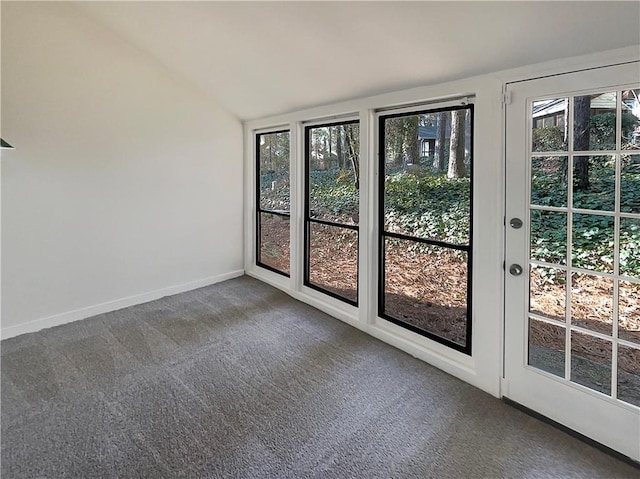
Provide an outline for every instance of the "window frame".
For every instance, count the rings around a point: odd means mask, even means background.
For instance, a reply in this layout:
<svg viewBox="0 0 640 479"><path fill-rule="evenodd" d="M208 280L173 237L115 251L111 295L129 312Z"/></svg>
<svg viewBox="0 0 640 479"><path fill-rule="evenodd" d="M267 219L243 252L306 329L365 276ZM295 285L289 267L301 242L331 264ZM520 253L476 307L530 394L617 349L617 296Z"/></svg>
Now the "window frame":
<svg viewBox="0 0 640 479"><path fill-rule="evenodd" d="M386 110L377 116L378 164L377 172L378 176L378 230L377 234L378 244L377 250L378 256L377 289L377 311L378 317L472 357L473 303L473 272L474 178L474 138L475 132L474 117L474 102L466 102L462 104L438 107L437 105L422 105L410 110L399 108L395 110ZM457 111L458 110L469 110L470 137L469 192L469 237L467 246L436 240L416 237L400 233L385 231L385 180L386 146L385 121L388 119L418 115ZM467 268L466 327L465 344L462 345L385 313L385 288L386 284L385 271L385 238L395 238L440 247L464 251L467 253Z"/></svg>
<svg viewBox="0 0 640 479"><path fill-rule="evenodd" d="M353 306L358 307L359 301L359 294L360 270L359 266L360 254L360 230L359 225L351 225L313 218L310 214L310 161L311 145L310 138L311 130L321 128L355 124L360 128L360 118L351 118L353 119L343 120L332 122L308 124L304 125L304 167L303 171L304 179L304 220L303 275L303 285L307 287L322 293ZM356 268L356 301L352 300L315 284L310 281L311 270L310 265L311 239L311 224L313 223L333 227L348 229L356 232L357 239ZM361 194L358 189L358 205L360 205ZM360 150L358 153L359 162L361 159Z"/></svg>
<svg viewBox="0 0 640 479"><path fill-rule="evenodd" d="M289 218L289 235L291 232L291 201L292 203L291 192L289 199L289 214L282 213L277 211L265 209L261 208L261 176L260 167L261 163L260 150L260 137L268 135L285 133L289 133L289 180L291 183L291 129L286 128L269 131L258 131L254 132L255 161L255 206L256 210L255 219L255 264L260 267L289 278L291 277L291 243L289 246L289 271L288 273L266 264L260 261L261 255L261 234L262 230L261 217L263 213Z"/></svg>

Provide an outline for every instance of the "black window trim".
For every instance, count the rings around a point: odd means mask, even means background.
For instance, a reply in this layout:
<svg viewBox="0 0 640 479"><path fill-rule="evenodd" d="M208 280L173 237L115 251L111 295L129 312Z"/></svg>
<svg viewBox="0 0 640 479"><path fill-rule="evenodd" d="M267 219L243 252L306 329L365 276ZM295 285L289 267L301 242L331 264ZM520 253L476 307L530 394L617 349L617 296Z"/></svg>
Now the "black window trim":
<svg viewBox="0 0 640 479"><path fill-rule="evenodd" d="M472 314L473 242L474 206L474 166L475 162L474 151L474 103L437 108L417 109L413 111L405 111L378 115L378 247L378 317L391 322L408 330L470 356L472 355L472 328L473 318ZM470 198L469 227L469 245L461 245L385 231L385 206L384 202L385 170L385 121L389 119L416 115L455 111L469 109L471 131L470 136L470 146L471 158L469 171L470 183L469 194ZM458 250L467 251L467 309L465 346L442 337L384 313L385 301L385 238L396 238Z"/></svg>
<svg viewBox="0 0 640 479"><path fill-rule="evenodd" d="M304 129L304 160L304 220L303 285L307 287L320 292L341 301L356 307L358 306L359 296L359 283L360 273L359 269L360 249L359 245L360 237L359 226L339 223L320 219L312 218L310 214L310 204L309 200L310 188L309 176L310 164L310 140L309 136L312 129L345 125L356 124L360 125L360 119L351 119L335 122L305 124ZM352 300L310 282L310 235L311 223L321 224L326 226L337 227L351 230L357 232L356 281L356 301Z"/></svg>
<svg viewBox="0 0 640 479"><path fill-rule="evenodd" d="M261 217L263 213L275 215L289 218L289 227L291 227L291 215L280 211L261 208L261 199L260 148L260 138L264 135L289 133L289 140L291 145L291 130L287 128L273 131L265 131L255 132L255 203L256 207L255 226L255 265L286 277L290 279L290 274L268 265L260 261L261 253ZM291 150L289 162L291 163Z"/></svg>

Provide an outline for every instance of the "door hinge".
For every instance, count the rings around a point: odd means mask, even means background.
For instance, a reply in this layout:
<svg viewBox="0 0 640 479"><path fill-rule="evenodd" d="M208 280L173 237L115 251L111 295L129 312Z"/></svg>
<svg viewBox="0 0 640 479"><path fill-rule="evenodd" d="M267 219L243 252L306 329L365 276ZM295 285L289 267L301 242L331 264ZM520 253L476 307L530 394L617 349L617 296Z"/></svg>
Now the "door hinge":
<svg viewBox="0 0 640 479"><path fill-rule="evenodd" d="M506 91L503 93L503 97L502 101L504 105L508 105L511 104L512 100L512 92L510 91Z"/></svg>

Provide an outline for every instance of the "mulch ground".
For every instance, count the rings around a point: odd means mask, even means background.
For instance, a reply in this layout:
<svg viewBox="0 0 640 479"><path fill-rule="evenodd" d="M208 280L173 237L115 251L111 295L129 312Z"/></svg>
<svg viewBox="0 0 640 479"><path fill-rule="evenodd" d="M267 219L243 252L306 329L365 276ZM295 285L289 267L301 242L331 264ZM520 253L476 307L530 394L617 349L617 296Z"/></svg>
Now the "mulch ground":
<svg viewBox="0 0 640 479"><path fill-rule="evenodd" d="M612 336L613 332L613 279L589 275L574 274L571 280L571 320L573 325ZM565 323L566 285L541 275L540 270L534 269L531 275L531 311ZM618 338L640 344L640 314L639 287L620 281L619 292L619 309ZM611 343L584 333L574 333L572 337L572 353L601 364L611 364ZM540 325L532 328L531 339L533 343L560 351L564 351L565 341L565 330L560 327L544 327ZM618 367L632 374L640 375L640 350L621 346L618 353Z"/></svg>

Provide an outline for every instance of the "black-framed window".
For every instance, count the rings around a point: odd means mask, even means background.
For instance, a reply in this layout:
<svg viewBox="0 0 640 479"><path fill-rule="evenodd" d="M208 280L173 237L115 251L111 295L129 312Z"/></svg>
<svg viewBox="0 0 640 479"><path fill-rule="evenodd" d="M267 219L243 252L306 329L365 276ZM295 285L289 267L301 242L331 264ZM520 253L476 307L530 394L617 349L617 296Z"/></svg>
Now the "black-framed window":
<svg viewBox="0 0 640 479"><path fill-rule="evenodd" d="M354 121L309 126L305 127L305 243L304 284L312 288L353 305L357 305L358 299L359 175L359 121Z"/></svg>
<svg viewBox="0 0 640 479"><path fill-rule="evenodd" d="M379 295L378 313L380 317L460 351L471 354L471 302L473 162L473 105L462 106L403 113L392 113L379 116ZM428 141L435 146L428 156L421 156L420 146Z"/></svg>
<svg viewBox="0 0 640 479"><path fill-rule="evenodd" d="M290 272L290 134L288 130L256 134L256 264L272 271L288 276Z"/></svg>

